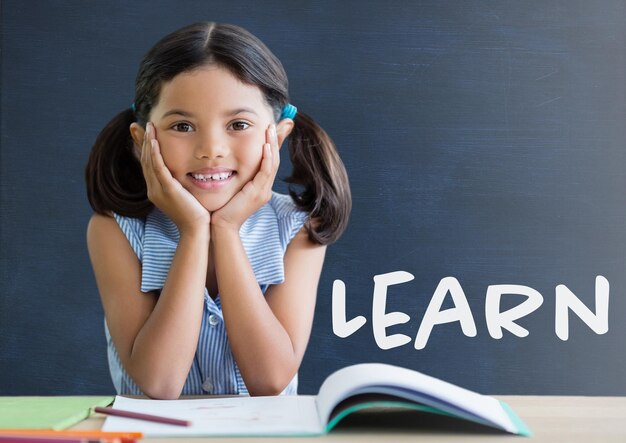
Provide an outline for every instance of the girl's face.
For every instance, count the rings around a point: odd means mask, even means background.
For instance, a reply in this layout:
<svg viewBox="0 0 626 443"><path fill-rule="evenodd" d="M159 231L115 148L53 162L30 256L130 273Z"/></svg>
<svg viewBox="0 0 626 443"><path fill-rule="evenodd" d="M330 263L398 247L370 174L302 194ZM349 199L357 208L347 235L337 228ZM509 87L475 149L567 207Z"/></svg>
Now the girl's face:
<svg viewBox="0 0 626 443"><path fill-rule="evenodd" d="M152 110L150 120L155 125L155 134L160 146L164 162L174 177L209 211L214 211L222 207L253 178L260 168L263 145L266 141L266 130L274 121L272 112L258 87L243 83L226 69L217 65L208 65L197 69L179 74L162 87L158 103ZM280 144L287 134L277 128Z"/></svg>

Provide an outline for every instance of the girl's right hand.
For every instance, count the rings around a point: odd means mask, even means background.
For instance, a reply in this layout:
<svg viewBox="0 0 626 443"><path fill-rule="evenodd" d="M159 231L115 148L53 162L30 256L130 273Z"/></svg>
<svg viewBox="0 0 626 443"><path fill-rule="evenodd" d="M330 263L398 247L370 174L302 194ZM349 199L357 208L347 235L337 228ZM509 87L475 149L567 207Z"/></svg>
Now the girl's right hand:
<svg viewBox="0 0 626 443"><path fill-rule="evenodd" d="M151 122L147 122L141 156L141 163L144 176L146 182L148 199L171 219L177 226L182 235L183 231L209 230L210 222L210 214L192 194L183 187L179 181L174 178L164 162L158 141L154 133L154 127Z"/></svg>

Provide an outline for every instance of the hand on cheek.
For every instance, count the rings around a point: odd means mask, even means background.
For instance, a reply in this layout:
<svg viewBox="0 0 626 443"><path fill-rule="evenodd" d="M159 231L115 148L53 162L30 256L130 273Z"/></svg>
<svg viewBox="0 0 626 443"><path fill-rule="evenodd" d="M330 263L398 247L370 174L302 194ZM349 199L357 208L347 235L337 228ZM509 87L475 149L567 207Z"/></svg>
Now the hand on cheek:
<svg viewBox="0 0 626 443"><path fill-rule="evenodd" d="M186 190L179 181L174 178L166 165L162 156L159 143L154 132L154 126L148 121L141 154L141 163L144 176L146 181L148 198L152 203L173 220L181 233L188 231L201 230L206 228L210 221L210 214L191 193Z"/></svg>
<svg viewBox="0 0 626 443"><path fill-rule="evenodd" d="M265 142L262 148L262 156L259 168L254 177L223 207L211 214L211 227L225 228L238 231L244 221L270 200L272 195L272 188L280 161L278 140L275 124L270 124L265 133Z"/></svg>

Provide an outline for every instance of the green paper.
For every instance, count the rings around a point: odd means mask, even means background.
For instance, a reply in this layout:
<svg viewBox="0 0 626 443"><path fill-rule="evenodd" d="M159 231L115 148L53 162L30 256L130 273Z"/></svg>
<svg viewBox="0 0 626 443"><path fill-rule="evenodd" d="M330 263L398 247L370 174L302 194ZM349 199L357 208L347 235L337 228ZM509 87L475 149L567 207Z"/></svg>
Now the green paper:
<svg viewBox="0 0 626 443"><path fill-rule="evenodd" d="M33 396L20 396L18 397L0 397L0 429L39 429L62 430L70 427L89 417L92 408L98 406L106 407L113 402L114 397L84 396L37 397Z"/></svg>

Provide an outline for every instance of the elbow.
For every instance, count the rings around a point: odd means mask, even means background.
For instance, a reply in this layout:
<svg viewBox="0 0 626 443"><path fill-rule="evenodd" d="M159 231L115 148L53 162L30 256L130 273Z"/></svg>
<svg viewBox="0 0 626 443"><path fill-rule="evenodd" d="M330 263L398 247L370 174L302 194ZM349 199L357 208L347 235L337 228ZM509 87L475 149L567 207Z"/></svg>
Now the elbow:
<svg viewBox="0 0 626 443"><path fill-rule="evenodd" d="M175 400L179 398L182 392L182 388L164 385L165 386L158 386L140 387L144 394L151 399L160 400Z"/></svg>
<svg viewBox="0 0 626 443"><path fill-rule="evenodd" d="M287 387L295 375L295 371L288 371L283 374L276 374L272 376L259 377L248 385L246 385L250 396L276 396L281 394Z"/></svg>
<svg viewBox="0 0 626 443"><path fill-rule="evenodd" d="M170 371L159 371L154 365L146 369L144 364L143 370L135 366L129 365L127 372L131 377L134 382L144 395L152 399L163 400L174 400L179 398L182 393L183 388L186 381L186 375L173 373Z"/></svg>
<svg viewBox="0 0 626 443"><path fill-rule="evenodd" d="M145 395L152 399L163 400L174 400L179 398L182 392L185 379L182 383L171 381L172 377L152 377L149 379L139 380L135 380L136 384Z"/></svg>
<svg viewBox="0 0 626 443"><path fill-rule="evenodd" d="M248 391L251 396L276 396L281 394L286 387L286 385L281 387L282 386L272 386L267 384L263 386L248 387Z"/></svg>

